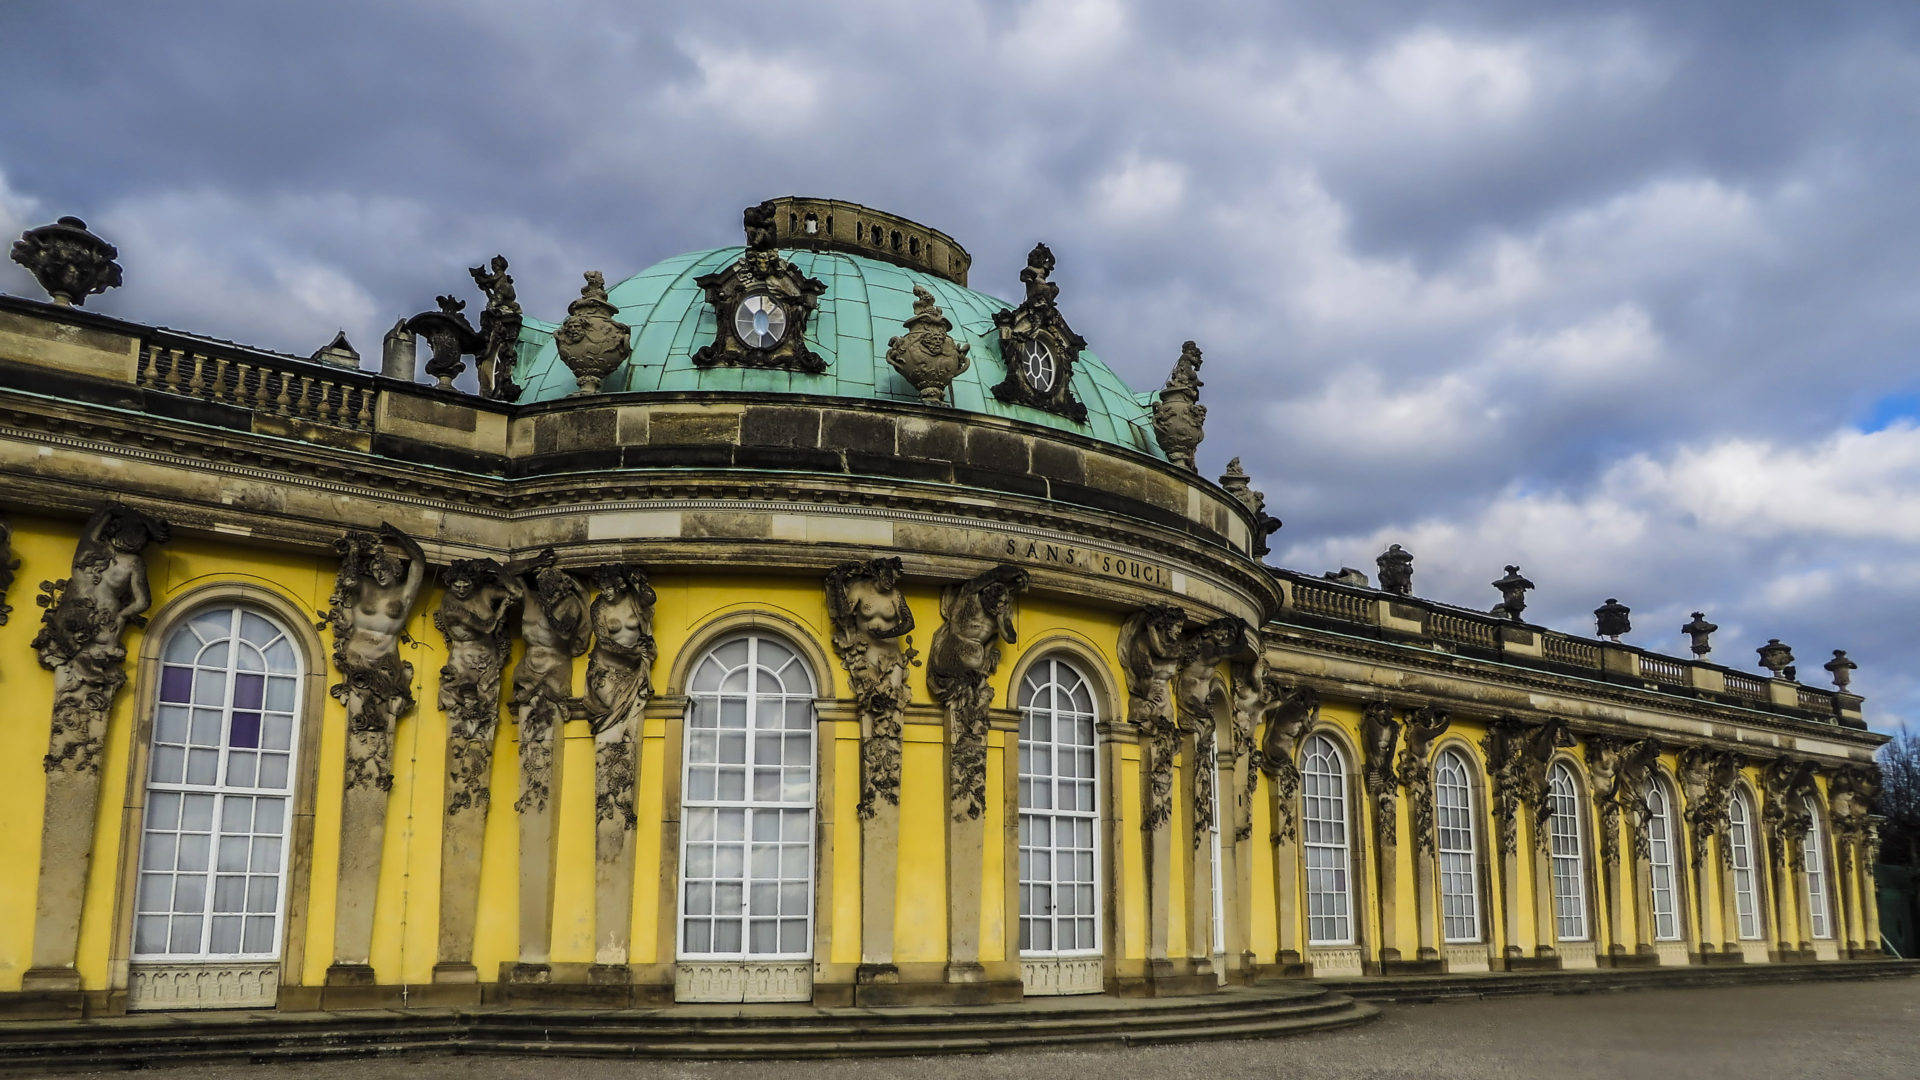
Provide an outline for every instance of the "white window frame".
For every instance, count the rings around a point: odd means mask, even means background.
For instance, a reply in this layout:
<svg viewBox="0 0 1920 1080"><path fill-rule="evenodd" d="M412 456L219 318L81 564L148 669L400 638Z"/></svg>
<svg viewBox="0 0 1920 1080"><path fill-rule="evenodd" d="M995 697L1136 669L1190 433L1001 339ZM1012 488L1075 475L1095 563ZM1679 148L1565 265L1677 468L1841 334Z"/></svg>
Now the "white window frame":
<svg viewBox="0 0 1920 1080"><path fill-rule="evenodd" d="M1104 867L1101 810L1104 792L1099 733L1101 697L1078 664L1062 655L1049 655L1035 660L1024 672L1018 692L1022 724L1018 752L1018 883L1017 938L1021 958L1064 958L1102 955L1104 947ZM1059 871L1061 853L1080 854L1078 847L1064 849L1050 841L1048 846L1049 876L1045 882L1030 876L1031 857L1040 849L1031 844L1027 819L1045 817L1049 822L1049 836L1058 837L1058 821L1087 822L1091 832L1092 912L1061 915L1055 909L1043 914L1031 911L1031 887L1043 884L1054 890L1082 883L1062 880ZM1046 741L1053 768L1045 775L1029 771L1031 752L1041 741L1027 739L1027 713L1040 711L1029 704L1035 690L1055 686L1054 706L1047 711L1048 727L1055 737ZM1093 758L1091 803L1073 810L1060 810L1060 786L1080 782L1085 777L1061 775L1060 750L1090 751ZM1093 945L1069 949L1029 947L1028 922L1048 921L1049 942L1058 943L1061 920L1091 918ZM1057 742L1060 717L1088 717L1092 734L1090 744ZM1062 668L1086 691L1090 712L1059 708L1059 699L1072 684L1060 681ZM1052 785L1051 808L1028 806L1027 783L1043 779Z"/></svg>
<svg viewBox="0 0 1920 1080"><path fill-rule="evenodd" d="M1756 879L1753 856L1750 806L1743 791L1736 789L1729 802L1728 858L1733 884L1739 940L1761 940L1764 935L1759 913Z"/></svg>
<svg viewBox="0 0 1920 1080"><path fill-rule="evenodd" d="M1810 819L1803 847L1810 934L1816 939L1827 940L1833 938L1830 898L1827 886L1825 845L1821 819L1817 805L1811 797L1806 797L1805 806Z"/></svg>
<svg viewBox="0 0 1920 1080"><path fill-rule="evenodd" d="M1683 936L1680 923L1675 823L1672 797L1661 780L1656 779L1649 784L1645 797L1649 805L1648 828L1649 889L1650 911L1653 921L1654 940L1666 942L1679 941Z"/></svg>
<svg viewBox="0 0 1920 1080"><path fill-rule="evenodd" d="M228 601L200 608L170 628L154 666L156 683L150 720L142 821L134 896L133 935L128 958L134 964L202 964L277 961L284 948L295 795L299 777L302 705L307 661L300 643L280 619L252 605ZM149 842L164 834L177 846L188 831L181 827L154 830L156 795L177 797L183 804L189 797L213 796L207 831L190 833L207 837L206 870L200 875L205 895L198 916L202 920L200 949L188 952L140 950L142 916L195 914L191 912L158 912L146 908L146 878L163 872L149 867ZM152 776L160 761L153 742L159 733L166 669L180 666L192 672L189 697L202 672L224 672L218 719L219 742L213 783L157 781ZM221 840L246 834L249 838L274 837L274 833L224 831L229 800L247 799L255 809L261 799L276 799L281 805L278 866L274 869L273 928L269 947L261 952L245 950L245 921L262 913L247 911L246 895L254 878L265 876L251 869L251 845L246 869L221 871ZM234 713L235 698L242 620L249 615L261 619L279 635L256 649L263 654L261 723L263 733L253 749L231 746ZM288 718L285 785L275 788L227 783L232 752L254 750L256 781L263 744L266 717L271 714ZM172 644L183 635L199 636L196 626L212 613L227 613L226 637L204 641L190 665L167 660ZM211 948L215 917L241 918L240 950L216 951ZM241 913L215 912L219 878L241 876ZM268 709L271 679L287 679L293 694L287 709ZM291 664L283 670L264 660L266 650L283 641L291 651ZM201 667L199 659L221 642L227 643L225 668ZM176 885L188 871L165 870ZM204 753L205 743L182 743L189 755L196 746Z"/></svg>
<svg viewBox="0 0 1920 1080"><path fill-rule="evenodd" d="M1568 942L1585 942L1590 936L1588 913L1583 815L1581 811L1580 785L1566 762L1555 762L1549 773L1549 833L1556 940Z"/></svg>
<svg viewBox="0 0 1920 1080"><path fill-rule="evenodd" d="M1448 747L1436 757L1434 767L1436 843L1443 936L1445 944L1478 944L1484 941L1478 855L1478 834L1473 770L1457 750ZM1446 915L1448 899L1464 899L1466 916ZM1462 917L1470 921L1469 933L1459 934L1448 929ZM1462 802L1457 807L1448 804L1452 794L1457 792ZM1450 888L1449 881L1465 883L1465 891ZM1457 772L1458 782L1449 778Z"/></svg>
<svg viewBox="0 0 1920 1080"><path fill-rule="evenodd" d="M678 959L698 961L747 962L811 959L816 928L818 759L819 751L817 715L818 679L805 654L782 636L755 630L728 635L704 650L688 670L688 701L682 741L680 860L676 894L675 946ZM785 812L803 809L806 814L806 866L804 948L797 951L752 952L753 886L757 883L752 871L754 813L774 810L776 820L784 820ZM714 914L696 916L688 914L689 866L688 849L695 841L688 826L689 810L719 810L742 809L741 943L738 951L695 950L688 948L688 925L691 920L716 920ZM717 686L710 691L695 688L707 661L724 648L742 640L749 646L743 667L748 673L743 798L689 798L692 769L692 732L694 711L706 703L717 710L724 695ZM767 802L753 799L756 734L778 732L782 738L791 730L784 725L787 704L800 701L809 703L806 806L796 802ZM805 693L782 691L767 693L759 692L760 647L769 641L793 656L781 671L797 670L805 681ZM770 701L780 711L780 725L757 726L761 709ZM777 873L770 883L776 888L790 881ZM779 920L791 917L775 912L775 937L779 937ZM718 882L717 876L697 879Z"/></svg>
<svg viewBox="0 0 1920 1080"><path fill-rule="evenodd" d="M1308 945L1319 947L1351 946L1356 940L1351 804L1346 756L1338 742L1322 732L1310 736L1302 746L1300 772L1300 833L1307 903ZM1315 889L1315 872L1337 872L1339 887ZM1330 767L1315 766L1316 760L1330 762ZM1323 789L1315 793L1316 783Z"/></svg>

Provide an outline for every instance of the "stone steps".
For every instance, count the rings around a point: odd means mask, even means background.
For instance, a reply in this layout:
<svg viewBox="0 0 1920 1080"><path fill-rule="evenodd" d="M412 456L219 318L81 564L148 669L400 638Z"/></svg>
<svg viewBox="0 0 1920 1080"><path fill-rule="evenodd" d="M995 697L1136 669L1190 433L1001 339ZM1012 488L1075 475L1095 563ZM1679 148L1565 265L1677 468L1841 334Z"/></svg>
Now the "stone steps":
<svg viewBox="0 0 1920 1080"><path fill-rule="evenodd" d="M1338 993L1365 1001L1417 1002L1525 994L1569 994L1663 988L1716 987L1802 981L1822 981L1920 976L1920 960L1877 959L1864 960L1565 971L1511 972L1318 979L1314 982Z"/></svg>
<svg viewBox="0 0 1920 1080"><path fill-rule="evenodd" d="M1344 1026L1372 1018L1377 1008L1309 983L1232 989L1212 995L1167 999L1039 998L1016 1004L950 1008L854 1008L695 1006L597 1012L508 1010L282 1014L274 1012L145 1014L77 1021L0 1023L0 1076L64 1071L380 1055L489 1054L730 1059L908 1056L1070 1046L1147 1044L1277 1036Z"/></svg>

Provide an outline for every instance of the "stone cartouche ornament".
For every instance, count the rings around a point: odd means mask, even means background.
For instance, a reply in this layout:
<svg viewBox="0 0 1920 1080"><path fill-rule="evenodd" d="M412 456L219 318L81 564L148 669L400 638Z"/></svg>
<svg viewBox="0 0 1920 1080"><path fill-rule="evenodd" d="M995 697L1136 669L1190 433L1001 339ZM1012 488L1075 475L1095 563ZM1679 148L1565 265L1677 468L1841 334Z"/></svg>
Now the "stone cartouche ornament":
<svg viewBox="0 0 1920 1080"><path fill-rule="evenodd" d="M12 246L11 258L30 272L55 303L66 306L83 306L87 297L122 284L122 269L116 261L118 249L88 230L84 221L78 217L66 216L51 224L27 230Z"/></svg>
<svg viewBox="0 0 1920 1080"><path fill-rule="evenodd" d="M630 327L612 318L620 310L609 302L602 274L598 271L588 271L579 297L569 305L569 314L554 336L561 359L576 377L579 387L573 396L581 396L598 392L603 379L627 359L631 351Z"/></svg>
<svg viewBox="0 0 1920 1080"><path fill-rule="evenodd" d="M957 342L950 333L954 326L936 304L933 295L923 287L916 285L913 290L915 299L913 314L903 323L908 333L890 339L886 357L891 366L918 391L924 403L934 405L945 403L948 388L955 378L970 368L969 345Z"/></svg>

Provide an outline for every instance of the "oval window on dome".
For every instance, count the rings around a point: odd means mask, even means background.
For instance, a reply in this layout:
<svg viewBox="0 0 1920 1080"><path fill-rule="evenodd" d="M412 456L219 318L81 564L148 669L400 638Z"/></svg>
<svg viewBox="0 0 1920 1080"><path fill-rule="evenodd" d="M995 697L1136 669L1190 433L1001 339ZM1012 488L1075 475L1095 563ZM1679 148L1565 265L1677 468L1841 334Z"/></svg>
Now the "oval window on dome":
<svg viewBox="0 0 1920 1080"><path fill-rule="evenodd" d="M752 348L767 349L775 345L784 337L787 321L784 309L765 294L754 294L744 298L737 306L734 315L734 327L742 342Z"/></svg>
<svg viewBox="0 0 1920 1080"><path fill-rule="evenodd" d="M1028 381L1034 390L1044 392L1052 389L1057 375L1057 364L1052 350L1044 340L1035 339L1024 344L1025 368Z"/></svg>

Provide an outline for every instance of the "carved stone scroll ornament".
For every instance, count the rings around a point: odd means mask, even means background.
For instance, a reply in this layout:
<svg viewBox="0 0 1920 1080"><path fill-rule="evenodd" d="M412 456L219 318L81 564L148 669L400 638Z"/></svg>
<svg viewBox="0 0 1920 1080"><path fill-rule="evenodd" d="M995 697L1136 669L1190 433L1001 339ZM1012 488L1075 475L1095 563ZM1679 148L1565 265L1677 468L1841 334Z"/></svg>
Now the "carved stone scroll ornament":
<svg viewBox="0 0 1920 1080"><path fill-rule="evenodd" d="M583 396L598 392L602 381L629 358L631 351L631 327L612 318L620 310L609 301L603 277L599 271L588 271L579 297L569 304L567 317L553 335L559 356L576 378L579 387L571 396Z"/></svg>
<svg viewBox="0 0 1920 1080"><path fill-rule="evenodd" d="M425 574L426 558L416 543L399 529L384 523L378 534L354 530L333 544L341 561L324 623L334 634L333 664L342 677L329 690L346 708L349 734L344 783L349 788L373 787L386 792L392 786L392 740L396 722L413 708L413 664L400 659L399 646Z"/></svg>
<svg viewBox="0 0 1920 1080"><path fill-rule="evenodd" d="M1309 687L1287 687L1274 676L1268 675L1264 697L1265 726L1261 746L1261 763L1274 790L1275 800L1274 839L1279 842L1291 841L1296 834L1295 811L1300 778L1296 759L1299 739L1317 718L1320 704L1319 695Z"/></svg>
<svg viewBox="0 0 1920 1080"><path fill-rule="evenodd" d="M1072 393L1071 382L1077 361L1087 342L1065 322L1057 307L1058 285L1048 280L1055 266L1054 256L1044 242L1034 246L1020 275L1027 294L1020 306L993 314L1008 375L992 389L998 401L1026 405L1061 415L1077 423L1085 423L1087 407Z"/></svg>
<svg viewBox="0 0 1920 1080"><path fill-rule="evenodd" d="M115 261L118 253L116 248L88 230L84 221L78 217L64 216L52 224L29 229L12 245L11 259L27 269L56 303L65 306L83 306L86 298L122 284L122 267Z"/></svg>
<svg viewBox="0 0 1920 1080"><path fill-rule="evenodd" d="M1196 468L1194 454L1204 437L1204 426L1207 410L1198 400L1202 382L1198 375L1203 355L1194 341L1187 341L1152 409L1152 419L1157 441L1174 466L1191 470Z"/></svg>
<svg viewBox="0 0 1920 1080"><path fill-rule="evenodd" d="M1174 711L1172 684L1184 658L1183 640L1186 617L1182 608L1154 603L1132 614L1123 624L1118 637L1118 657L1126 677L1129 698L1128 719L1140 740L1143 756L1143 782L1147 788L1142 826L1149 830L1161 828L1171 819L1173 762L1178 750L1179 726Z"/></svg>
<svg viewBox="0 0 1920 1080"><path fill-rule="evenodd" d="M1017 642L1013 601L1028 587L1029 575L1017 567L1000 565L943 590L940 605L942 623L932 636L927 662L927 684L930 695L946 708L950 745L951 777L951 812L956 820L982 817L986 800L986 740L992 695L990 679L999 666L1000 644Z"/></svg>
<svg viewBox="0 0 1920 1080"><path fill-rule="evenodd" d="M863 745L859 811L861 818L873 818L882 803L898 807L901 772L902 713L909 701L908 671L917 656L909 636L916 623L898 583L903 567L899 557L886 557L840 564L828 572L824 586L834 649L845 668L862 723Z"/></svg>
<svg viewBox="0 0 1920 1080"><path fill-rule="evenodd" d="M585 711L596 740L596 819L629 832L637 826L635 794L637 758L634 752L642 711L652 695L651 671L658 654L652 630L656 595L643 570L635 566L611 566L594 571L598 589L589 611L595 639L587 661Z"/></svg>
<svg viewBox="0 0 1920 1080"><path fill-rule="evenodd" d="M32 644L42 666L54 673L54 697L48 750L43 762L45 770L96 776L108 717L114 700L126 681L123 635L128 625L140 625L150 600L144 554L148 546L168 541L171 527L157 517L116 502L104 506L88 520L76 545L70 578L42 582L37 602L42 610L42 625Z"/></svg>
<svg viewBox="0 0 1920 1080"><path fill-rule="evenodd" d="M1689 826L1690 860L1696 872L1705 864L1708 838L1724 835L1728 828L1732 786L1738 771L1738 758L1729 752L1702 747L1692 747L1681 752L1679 779L1686 805L1684 815Z"/></svg>
<svg viewBox="0 0 1920 1080"><path fill-rule="evenodd" d="M1434 815L1432 773L1428 765L1428 757L1432 745L1451 725L1451 717L1444 711L1430 705L1408 712L1403 723L1401 752L1399 758L1399 779L1407 791L1414 850L1422 854L1432 851L1434 844Z"/></svg>
<svg viewBox="0 0 1920 1080"><path fill-rule="evenodd" d="M1214 710L1229 698L1227 683L1220 673L1220 665L1241 650L1249 627L1243 620L1229 615L1187 629L1181 641L1182 658L1175 682L1175 699L1180 731L1195 736L1195 759L1191 764L1193 785L1192 827L1196 845L1216 818L1217 727Z"/></svg>
<svg viewBox="0 0 1920 1080"><path fill-rule="evenodd" d="M1218 481L1227 492L1250 511L1256 522L1251 553L1258 559L1270 553L1269 537L1282 527L1282 522L1265 512L1265 494L1250 487L1250 478L1242 466L1240 457L1234 457Z"/></svg>
<svg viewBox="0 0 1920 1080"><path fill-rule="evenodd" d="M480 392L486 398L509 401L517 399L521 389L511 378L518 359L519 339L523 323L523 314L512 278L507 272L508 260L497 253L488 266L469 268L469 274L488 300L481 314L476 363Z"/></svg>
<svg viewBox="0 0 1920 1080"><path fill-rule="evenodd" d="M446 640L447 660L440 671L439 706L448 719L448 764L447 813L488 806L492 753L500 712L503 669L509 650L508 616L518 594L495 559L456 560L441 574L445 591L433 623Z"/></svg>
<svg viewBox="0 0 1920 1080"><path fill-rule="evenodd" d="M924 403L934 406L945 403L949 386L958 375L968 370L970 345L958 342L952 335L953 324L936 304L933 295L923 286L915 285L913 291L914 297L913 314L903 322L908 333L890 338L886 357L890 365L916 389Z"/></svg>
<svg viewBox="0 0 1920 1080"><path fill-rule="evenodd" d="M826 361L807 347L803 336L826 284L805 275L780 255L775 242L775 213L772 202L765 202L742 212L748 244L741 258L723 270L698 277L694 283L702 289L716 316L716 339L693 353L692 362L699 368L722 366L783 370L818 375L826 370Z"/></svg>
<svg viewBox="0 0 1920 1080"><path fill-rule="evenodd" d="M514 671L512 704L519 713L520 794L514 807L523 813L543 811L551 798L552 756L556 728L572 715L577 701L572 694L573 659L586 652L590 636L589 601L585 588L572 575L558 568L555 552L549 547L530 560L513 562L506 568L522 601L521 633L524 653Z"/></svg>
<svg viewBox="0 0 1920 1080"><path fill-rule="evenodd" d="M1401 734L1401 723L1394 718L1392 704L1378 701L1367 703L1362 709L1362 737L1365 753L1363 772L1364 786L1375 806L1375 814L1382 845L1391 846L1397 842L1397 824L1395 810L1397 782L1394 766L1395 748Z"/></svg>

